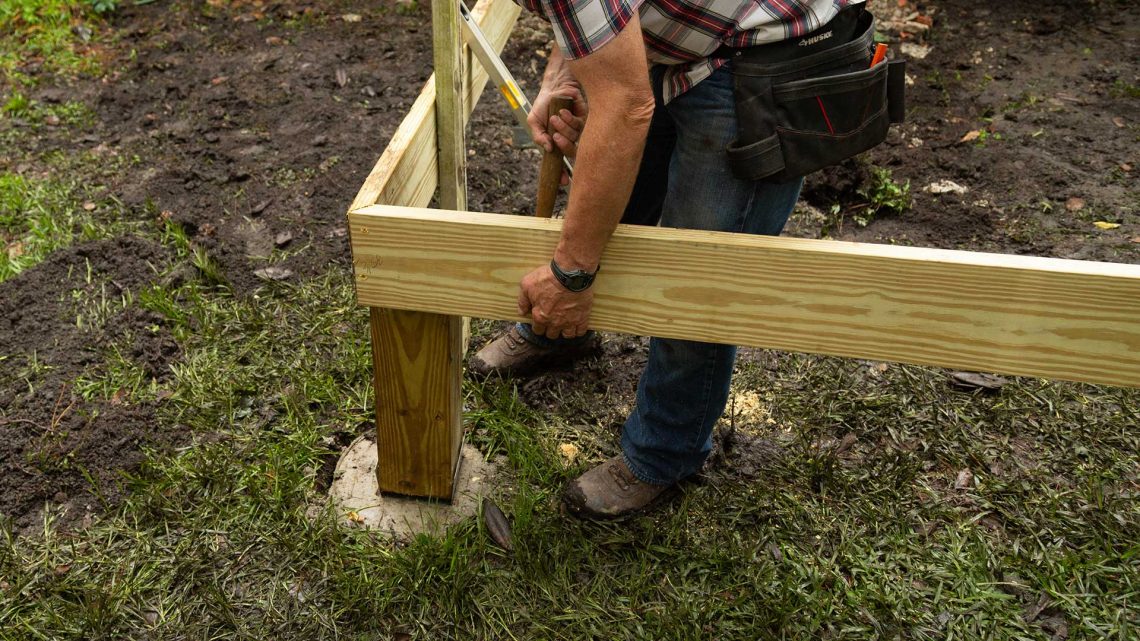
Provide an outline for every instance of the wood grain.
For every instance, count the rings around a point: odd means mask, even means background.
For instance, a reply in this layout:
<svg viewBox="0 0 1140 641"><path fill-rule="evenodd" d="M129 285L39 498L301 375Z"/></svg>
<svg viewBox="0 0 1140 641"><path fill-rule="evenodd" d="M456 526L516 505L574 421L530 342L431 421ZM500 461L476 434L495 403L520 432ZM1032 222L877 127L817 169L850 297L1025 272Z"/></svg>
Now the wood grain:
<svg viewBox="0 0 1140 641"><path fill-rule="evenodd" d="M436 101L436 133L440 200L440 206L445 209L466 210L466 150L464 142L464 128L466 112L464 108L464 56L458 5L455 0L432 0L433 46L434 73Z"/></svg>
<svg viewBox="0 0 1140 641"><path fill-rule="evenodd" d="M385 204L422 207L430 202L438 183L438 170L436 146L435 81L434 74L427 81L417 98L358 192L350 209L355 209L374 204ZM517 19L521 9L510 0L480 0L471 13L497 52L502 50ZM469 60L463 82L463 117L466 122L482 93L489 76L480 64L470 64L470 52L465 47L463 56Z"/></svg>
<svg viewBox="0 0 1140 641"><path fill-rule="evenodd" d="M452 496L454 474L458 464L461 443L460 350L460 319L455 316L374 308L370 310L374 369L375 373L378 463L377 473L380 491L407 495L448 499Z"/></svg>
<svg viewBox="0 0 1140 641"><path fill-rule="evenodd" d="M592 323L596 329L798 351L1127 386L1140 386L1140 266L866 244L620 226L603 255ZM518 281L526 272L547 261L557 242L561 220L377 206L350 213L359 303L515 321Z"/></svg>

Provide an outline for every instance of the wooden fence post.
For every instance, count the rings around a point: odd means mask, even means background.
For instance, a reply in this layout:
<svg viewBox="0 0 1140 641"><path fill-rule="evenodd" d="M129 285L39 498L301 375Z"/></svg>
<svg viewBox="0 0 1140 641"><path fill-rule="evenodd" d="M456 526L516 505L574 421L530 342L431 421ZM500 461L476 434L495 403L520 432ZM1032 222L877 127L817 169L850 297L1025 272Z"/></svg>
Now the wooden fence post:
<svg viewBox="0 0 1140 641"><path fill-rule="evenodd" d="M375 379L378 459L377 472L380 491L433 498L451 499L462 440L461 381L465 320L455 316L372 308L370 316ZM439 199L441 209L466 210L466 159L464 139L464 67L457 0L432 0Z"/></svg>

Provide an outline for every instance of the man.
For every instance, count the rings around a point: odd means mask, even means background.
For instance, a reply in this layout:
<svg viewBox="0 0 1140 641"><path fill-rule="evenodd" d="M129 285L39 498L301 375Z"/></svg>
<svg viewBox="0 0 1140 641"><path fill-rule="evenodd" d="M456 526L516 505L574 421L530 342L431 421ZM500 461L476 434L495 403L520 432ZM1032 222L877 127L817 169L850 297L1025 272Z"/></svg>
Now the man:
<svg viewBox="0 0 1140 641"><path fill-rule="evenodd" d="M603 249L618 222L769 235L779 235L798 197L802 178L780 183L742 180L733 176L724 151L737 134L731 57L737 49L805 37L828 23L850 3L845 0L646 0L639 6L626 0L516 0L551 21L556 40L530 120L534 141L549 151L555 146L577 161L561 238L550 264L539 266L520 281L519 312L532 318L531 326L518 325L482 349L471 361L477 373L530 374L557 361L588 354L598 343L589 330L593 279L606 277L599 269ZM679 481L698 472L711 448L711 433L726 404L736 350L734 346L652 338L646 368L639 383L636 406L624 425L621 453L570 483L563 500L574 513L591 518L614 518L643 510ZM574 97L574 109L548 114L551 96Z"/></svg>

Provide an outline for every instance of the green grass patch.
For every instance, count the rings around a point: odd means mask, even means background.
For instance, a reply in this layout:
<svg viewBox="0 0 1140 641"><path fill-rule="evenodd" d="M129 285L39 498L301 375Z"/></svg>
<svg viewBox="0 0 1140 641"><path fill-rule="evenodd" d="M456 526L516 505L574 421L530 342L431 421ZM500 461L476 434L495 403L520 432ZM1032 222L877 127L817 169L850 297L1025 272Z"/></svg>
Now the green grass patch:
<svg viewBox="0 0 1140 641"><path fill-rule="evenodd" d="M51 252L76 242L104 238L135 229L139 225L125 222L114 202L88 204L89 212L78 200L79 193L75 185L52 179L36 179L9 172L0 172L0 283L43 260Z"/></svg>
<svg viewBox="0 0 1140 641"><path fill-rule="evenodd" d="M0 86L7 84L11 86L31 84L35 79L20 68L30 63L41 64L46 71L66 75L99 74L101 66L90 45L93 35L93 28L98 27L100 16L112 13L117 7L116 0L0 0Z"/></svg>
<svg viewBox="0 0 1140 641"><path fill-rule="evenodd" d="M0 115L22 120L36 126L45 125L71 127L86 127L94 122L94 114L85 104L75 101L68 101L58 104L47 104L27 98L24 94L14 90L0 106Z"/></svg>

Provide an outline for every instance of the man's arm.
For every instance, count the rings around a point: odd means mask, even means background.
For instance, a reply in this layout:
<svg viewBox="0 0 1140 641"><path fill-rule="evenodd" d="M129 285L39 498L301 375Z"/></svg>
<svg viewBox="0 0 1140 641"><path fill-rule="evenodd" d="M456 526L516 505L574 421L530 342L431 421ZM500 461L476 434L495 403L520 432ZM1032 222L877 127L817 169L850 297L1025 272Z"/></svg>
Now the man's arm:
<svg viewBox="0 0 1140 641"><path fill-rule="evenodd" d="M553 258L562 269L595 271L606 244L621 217L633 187L654 108L639 20L635 15L615 38L597 51L577 60L561 61L584 89L590 103L589 123L578 140L574 187L571 192L561 237ZM534 332L551 338L580 336L586 332L593 300L592 290L576 293L565 290L545 264L522 279L519 300L519 313L532 315Z"/></svg>

